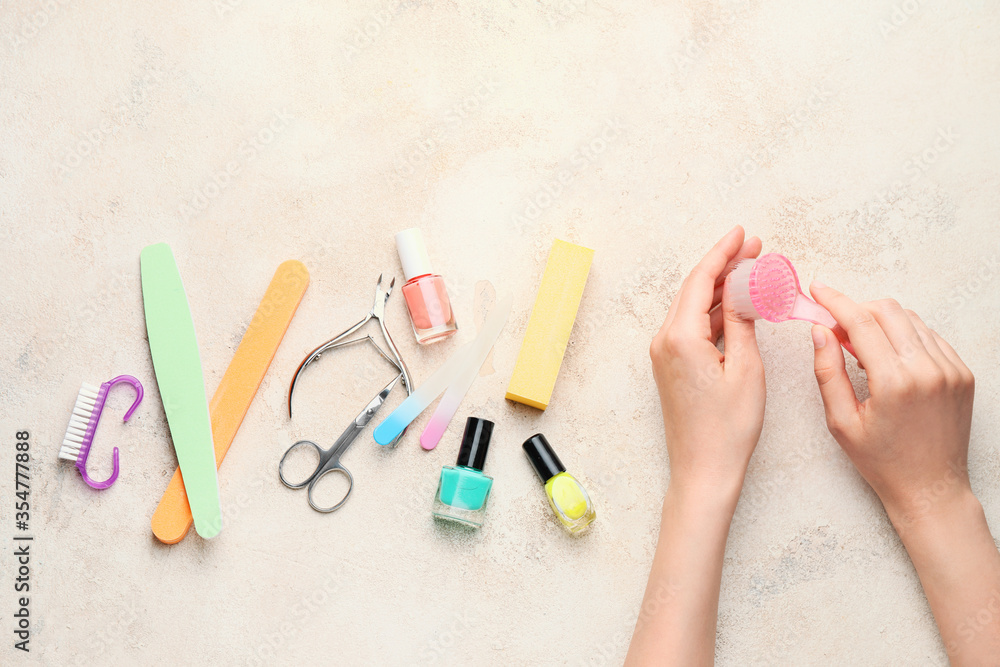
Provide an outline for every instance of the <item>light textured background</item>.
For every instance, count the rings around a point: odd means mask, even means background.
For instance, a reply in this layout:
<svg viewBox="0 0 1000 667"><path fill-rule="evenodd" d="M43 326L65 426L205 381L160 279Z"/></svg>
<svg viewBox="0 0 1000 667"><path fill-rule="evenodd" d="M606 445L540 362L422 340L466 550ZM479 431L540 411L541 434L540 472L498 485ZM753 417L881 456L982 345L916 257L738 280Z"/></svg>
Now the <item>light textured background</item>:
<svg viewBox="0 0 1000 667"><path fill-rule="evenodd" d="M0 483L3 663L10 658L13 433L27 427L33 435L33 662L52 665L80 664L617 664L624 656L655 542L668 465L646 348L685 272L736 221L797 262L805 280L819 278L861 300L892 295L928 317L978 373L979 389L971 457L973 483L995 527L1000 527L996 362L1000 344L998 241L1000 9L986 0L799 2L546 2L268 3L258 0L149 3L5 0L0 5L0 216L3 275L0 411L4 458ZM720 609L718 664L945 664L945 655L912 567L876 499L827 433L813 376L807 325L758 326L768 376L769 412L729 542ZM391 234L413 224L423 227L437 270L447 277L461 328L457 340L418 350L397 291L388 304L388 323L417 378L423 378L474 332L490 284L515 296L514 313L485 377L479 379L460 410L499 422L486 470L497 479L486 526L475 535L436 526L428 514L439 468L454 461L462 419L433 454L420 451L414 431L396 451L382 450L365 434L345 458L356 477L355 493L341 513L320 516L278 481L275 464L287 444L306 435L329 443L385 379L362 353L324 360L307 374L292 423L282 412L287 382L303 354L365 313L378 272L400 276ZM194 536L167 548L151 537L148 521L175 464L145 340L137 258L144 244L171 242L190 298L210 395L214 390L276 266L290 257L305 261L313 281L220 473L226 529L211 543ZM556 236L597 249L582 308L550 409L544 415L502 399L550 242ZM94 493L56 455L78 387L127 372L144 380L148 397L129 425L119 422L130 392L115 393L92 456L98 473L108 470L112 445L122 447L122 477L110 491ZM545 432L596 500L599 518L591 535L575 541L558 530L519 444L536 430Z"/></svg>

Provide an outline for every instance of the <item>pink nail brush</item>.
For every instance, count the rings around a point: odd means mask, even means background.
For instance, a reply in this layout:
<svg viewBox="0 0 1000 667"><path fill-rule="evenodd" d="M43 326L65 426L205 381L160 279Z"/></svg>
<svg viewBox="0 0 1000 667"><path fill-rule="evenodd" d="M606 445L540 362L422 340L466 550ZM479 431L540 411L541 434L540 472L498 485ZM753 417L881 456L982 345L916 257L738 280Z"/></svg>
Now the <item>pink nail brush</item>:
<svg viewBox="0 0 1000 667"><path fill-rule="evenodd" d="M736 314L746 320L764 319L776 323L792 320L799 320L821 325L831 329L846 350L853 355L857 356L846 332L837 322L830 312L803 293L797 273L790 261L780 254L771 253L761 256L758 260L749 259L741 261L732 272L728 286Z"/></svg>

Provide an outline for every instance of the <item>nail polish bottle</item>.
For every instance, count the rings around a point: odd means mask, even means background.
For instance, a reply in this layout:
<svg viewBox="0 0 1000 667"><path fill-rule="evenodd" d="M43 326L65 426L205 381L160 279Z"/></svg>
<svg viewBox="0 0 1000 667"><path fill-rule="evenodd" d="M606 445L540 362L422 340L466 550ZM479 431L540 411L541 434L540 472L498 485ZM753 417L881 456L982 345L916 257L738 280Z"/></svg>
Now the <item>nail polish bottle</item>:
<svg viewBox="0 0 1000 667"><path fill-rule="evenodd" d="M492 487L493 479L482 472L494 423L484 419L468 417L456 465L443 467L438 490L433 507L433 514L437 518L478 527L482 525L487 501Z"/></svg>
<svg viewBox="0 0 1000 667"><path fill-rule="evenodd" d="M523 444L523 449L543 484L549 503L557 518L570 533L577 534L584 532L596 517L595 509L585 489L573 476L567 473L565 468L545 437L539 433L526 440Z"/></svg>
<svg viewBox="0 0 1000 667"><path fill-rule="evenodd" d="M432 272L429 258L420 230L415 227L396 233L397 251L402 265L405 282L402 288L402 294L406 303L412 326L417 341L424 344L437 341L453 334L458 330L443 277Z"/></svg>

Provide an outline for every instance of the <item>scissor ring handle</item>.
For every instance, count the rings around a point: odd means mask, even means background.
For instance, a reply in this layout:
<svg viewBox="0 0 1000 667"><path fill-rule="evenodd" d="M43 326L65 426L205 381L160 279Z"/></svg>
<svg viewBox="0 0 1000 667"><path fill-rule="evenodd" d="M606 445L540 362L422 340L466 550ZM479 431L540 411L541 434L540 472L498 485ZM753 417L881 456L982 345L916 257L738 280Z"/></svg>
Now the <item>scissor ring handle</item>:
<svg viewBox="0 0 1000 667"><path fill-rule="evenodd" d="M323 458L324 450L318 446L315 442L307 440L300 440L289 447L279 462L279 477L284 485L292 489L300 489L305 487L311 483L320 471L324 463ZM287 458L290 454L301 446L310 446L317 452L318 458L317 467L304 481L296 483L289 482L285 477L283 473L283 467Z"/></svg>
<svg viewBox="0 0 1000 667"><path fill-rule="evenodd" d="M337 510L344 505L348 499L352 491L353 485L353 477L347 469L338 463L331 466L315 477L309 485L308 494L308 500L311 507L315 510L322 513L329 513ZM335 473L340 474L346 477L348 481L348 487L343 497L334 505L330 507L322 507L315 503L313 499L313 491L316 484L324 477L331 473Z"/></svg>

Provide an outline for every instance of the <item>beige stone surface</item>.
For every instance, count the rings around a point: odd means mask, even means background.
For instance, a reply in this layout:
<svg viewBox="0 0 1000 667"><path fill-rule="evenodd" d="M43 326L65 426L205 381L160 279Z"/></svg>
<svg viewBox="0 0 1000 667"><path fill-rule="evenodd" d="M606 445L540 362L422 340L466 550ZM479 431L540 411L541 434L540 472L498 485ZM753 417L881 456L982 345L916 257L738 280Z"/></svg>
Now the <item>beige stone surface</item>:
<svg viewBox="0 0 1000 667"><path fill-rule="evenodd" d="M1000 10L986 0L798 2L509 2L269 3L253 0L147 3L6 0L0 4L0 226L3 284L0 370L2 643L3 664L408 664L611 665L623 659L653 552L668 469L647 347L685 273L716 239L737 222L795 261L806 280L819 278L861 300L892 296L927 316L976 371L979 383L971 456L973 483L994 526L1000 530L997 357L1000 352L998 190L1000 183ZM757 326L768 375L768 413L727 549L718 634L718 664L945 664L946 657L913 569L878 502L827 432L813 376L807 325ZM323 360L306 375L293 422L283 413L288 380L305 352L365 314L378 273L401 276L391 234L415 224L424 230L437 270L448 279L461 330L456 339L427 349L416 346L397 291L388 304L388 323L418 380L473 337L491 286L514 295L514 312L491 362L459 410L498 422L486 471L497 479L486 526L472 534L435 525L429 511L440 467L454 462L463 419L455 420L437 451L423 452L414 428L396 450L383 450L365 433L345 458L357 484L343 511L321 516L277 480L276 464L284 447L303 436L330 443L387 377L362 350ZM313 281L219 475L226 524L219 538L162 546L150 534L149 519L176 464L146 342L138 269L140 248L160 240L172 244L190 298L209 394L214 391L278 263L296 257L307 264ZM503 394L553 237L596 248L594 265L551 406L545 414L503 401ZM121 372L139 376L148 396L130 423L120 423L129 392L114 394L93 454L95 475L109 470L111 447L122 449L122 477L108 492L93 492L56 456L80 382L100 383ZM25 657L12 650L13 433L21 428L32 433L32 652ZM599 517L592 533L575 541L560 531L518 445L543 430L595 498Z"/></svg>

